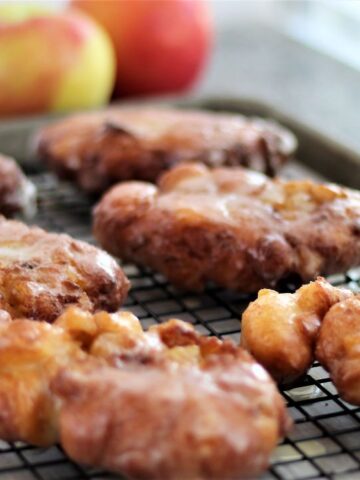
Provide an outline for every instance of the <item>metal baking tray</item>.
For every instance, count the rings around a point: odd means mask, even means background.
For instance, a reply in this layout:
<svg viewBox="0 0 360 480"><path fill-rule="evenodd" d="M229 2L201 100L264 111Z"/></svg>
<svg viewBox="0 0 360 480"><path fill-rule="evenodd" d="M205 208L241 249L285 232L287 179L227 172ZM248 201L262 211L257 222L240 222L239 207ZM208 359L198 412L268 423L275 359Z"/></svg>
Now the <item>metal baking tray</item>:
<svg viewBox="0 0 360 480"><path fill-rule="evenodd" d="M326 372L316 362L305 378L290 389L283 391L289 411L295 422L295 427L273 454L270 470L261 478L292 480L331 478L349 480L360 479L360 408L353 407L340 399ZM240 341L240 315L253 297L232 293L219 288L210 288L200 295L178 291L160 275L127 263L123 268L131 281L132 288L124 308L130 310L140 318L144 327L175 317L191 322L201 333ZM186 104L222 110L230 110L248 114L274 117L294 130L300 141L298 160L285 167L283 175L293 178L307 177L320 178L325 172L328 179L354 186L360 186L360 162L357 155L305 128L292 119L288 119L266 106L251 101L209 99ZM91 200L71 185L57 180L52 174L39 171L30 175L39 190L39 204L38 215L30 222L52 231L65 232L75 237L92 243L91 226ZM11 444L0 441L0 480L60 480L120 478L100 471L75 464L69 460L58 446L43 450L18 442ZM46 120L40 118L35 120L23 120L16 131L15 122L5 126L5 130L12 129L12 140L16 155L21 160L28 158L27 149L29 134ZM349 288L356 292L360 291L360 269L353 269L345 275L335 275L329 278L333 284ZM0 127L0 152L9 147L10 143L5 141L4 127ZM28 168L29 162L23 162Z"/></svg>

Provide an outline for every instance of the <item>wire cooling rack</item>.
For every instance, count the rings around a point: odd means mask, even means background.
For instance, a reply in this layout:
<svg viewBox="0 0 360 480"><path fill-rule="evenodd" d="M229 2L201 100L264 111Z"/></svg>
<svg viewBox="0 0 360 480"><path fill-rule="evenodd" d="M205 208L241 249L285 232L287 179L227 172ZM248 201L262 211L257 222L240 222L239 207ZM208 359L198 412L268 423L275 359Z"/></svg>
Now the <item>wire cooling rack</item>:
<svg viewBox="0 0 360 480"><path fill-rule="evenodd" d="M316 362L305 378L291 389L283 392L291 415L295 422L295 428L274 453L269 471L262 478L294 480L324 478L351 480L360 479L360 408L355 408L340 399L328 375ZM123 265L124 270L133 284L125 307L139 317L144 327L176 317L190 322L203 334L232 339L239 343L241 314L253 297L231 293L217 288L210 288L202 296L180 292L170 285L162 276L132 265ZM45 450L31 447L19 442L12 444L0 441L0 480L59 480L121 478L75 464L69 460L60 448L56 446ZM90 202L70 185L59 183L51 174L39 174L31 177L39 189L39 210L37 216L32 222L49 230L67 233L75 237L92 243L90 209ZM355 269L344 275L338 275L328 278L333 284L359 291L360 269ZM303 168L292 166L287 173L292 177L301 176Z"/></svg>

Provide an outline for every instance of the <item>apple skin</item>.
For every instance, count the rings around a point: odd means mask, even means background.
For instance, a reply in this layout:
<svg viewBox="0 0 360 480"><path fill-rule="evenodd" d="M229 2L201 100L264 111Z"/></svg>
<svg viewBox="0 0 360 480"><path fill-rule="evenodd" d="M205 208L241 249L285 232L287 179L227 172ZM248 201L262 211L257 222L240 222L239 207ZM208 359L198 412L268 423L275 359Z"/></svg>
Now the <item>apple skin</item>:
<svg viewBox="0 0 360 480"><path fill-rule="evenodd" d="M117 93L122 96L127 95L143 95L176 92L181 91L191 86L204 66L212 44L212 20L209 6L205 0L114 0L110 1L96 0L73 0L72 4L92 16L103 25L110 35L115 46L117 61Z"/></svg>
<svg viewBox="0 0 360 480"><path fill-rule="evenodd" d="M109 98L113 89L115 78L115 56L111 41L105 31L91 19L80 12L68 11L56 13L50 12L28 11L23 14L0 9L0 116L4 116L95 107L104 104Z"/></svg>

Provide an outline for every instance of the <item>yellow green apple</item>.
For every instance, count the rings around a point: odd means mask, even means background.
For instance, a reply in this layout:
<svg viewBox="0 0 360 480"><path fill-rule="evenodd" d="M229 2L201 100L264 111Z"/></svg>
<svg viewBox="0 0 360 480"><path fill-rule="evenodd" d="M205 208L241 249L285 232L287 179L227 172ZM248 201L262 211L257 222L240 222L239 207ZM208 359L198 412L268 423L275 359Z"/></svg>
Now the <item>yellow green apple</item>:
<svg viewBox="0 0 360 480"><path fill-rule="evenodd" d="M117 94L122 95L139 95L181 91L191 86L202 70L210 52L213 34L211 10L207 0L72 0L72 5L90 15L104 27L112 38L115 48L117 60Z"/></svg>
<svg viewBox="0 0 360 480"><path fill-rule="evenodd" d="M12 115L95 107L104 104L109 98L113 89L115 78L115 56L111 41L103 29L94 21L82 13L71 10L62 12L46 11L23 3L17 5L13 4L0 6L0 116Z"/></svg>

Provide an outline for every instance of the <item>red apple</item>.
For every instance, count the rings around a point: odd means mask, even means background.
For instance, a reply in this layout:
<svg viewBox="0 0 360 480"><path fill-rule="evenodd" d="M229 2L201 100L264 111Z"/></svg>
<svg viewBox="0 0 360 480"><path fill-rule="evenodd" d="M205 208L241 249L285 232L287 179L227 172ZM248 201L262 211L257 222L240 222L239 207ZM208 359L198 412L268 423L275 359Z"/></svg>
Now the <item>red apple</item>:
<svg viewBox="0 0 360 480"><path fill-rule="evenodd" d="M208 3L203 0L73 0L72 4L88 13L104 26L113 40L115 47L117 59L117 93L123 95L133 95L181 91L192 84L203 67L211 46L212 34L212 24Z"/></svg>
<svg viewBox="0 0 360 480"><path fill-rule="evenodd" d="M101 105L109 99L114 85L115 77L115 56L111 41L105 31L89 17L79 12L70 11L57 13L35 8L30 3L19 3L0 6L0 116L93 107Z"/></svg>

